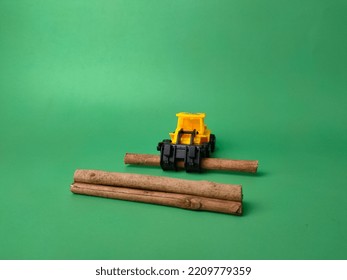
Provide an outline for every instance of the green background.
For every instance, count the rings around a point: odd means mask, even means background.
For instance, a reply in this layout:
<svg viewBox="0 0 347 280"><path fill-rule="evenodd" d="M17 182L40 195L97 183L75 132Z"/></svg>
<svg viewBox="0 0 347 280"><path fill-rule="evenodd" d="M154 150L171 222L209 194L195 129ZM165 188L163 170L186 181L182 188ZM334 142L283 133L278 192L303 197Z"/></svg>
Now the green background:
<svg viewBox="0 0 347 280"><path fill-rule="evenodd" d="M347 94L347 1L293 1L257 0L194 1L190 0L106 1L0 0L0 259L347 259L347 148ZM191 211L155 205L75 195L70 192L69 187L76 168L96 169L242 184L244 193L244 215L240 217L223 214ZM156 145L176 127L176 112L206 112L206 124L217 135L217 149L213 157L259 160L259 174L252 175L208 171L204 174L166 173L156 168L124 166L123 157L126 152L157 153Z"/></svg>

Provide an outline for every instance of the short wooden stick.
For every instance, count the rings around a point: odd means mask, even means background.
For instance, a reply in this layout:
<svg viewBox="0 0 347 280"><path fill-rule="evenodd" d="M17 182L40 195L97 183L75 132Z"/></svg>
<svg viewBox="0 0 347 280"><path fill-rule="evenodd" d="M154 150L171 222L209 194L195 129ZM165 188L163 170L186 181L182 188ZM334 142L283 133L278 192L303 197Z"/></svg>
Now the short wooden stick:
<svg viewBox="0 0 347 280"><path fill-rule="evenodd" d="M169 206L193 210L199 210L217 212L238 215L242 215L242 203L233 201L223 200L182 194L161 192L135 189L110 186L80 183L74 182L71 186L72 193L110 198L117 199L149 203Z"/></svg>
<svg viewBox="0 0 347 280"><path fill-rule="evenodd" d="M201 168L208 170L215 170L230 171L239 172L256 173L258 166L258 160L234 160L230 159L208 158L203 158L201 161ZM160 166L160 156L156 155L130 153L126 153L124 160L124 164L144 165L149 166ZM177 161L177 168L184 168L184 161Z"/></svg>
<svg viewBox="0 0 347 280"><path fill-rule="evenodd" d="M197 181L172 178L160 176L154 176L138 174L124 173L100 171L101 170L85 170L77 169L74 174L74 182L121 187L140 189L147 190L182 194L227 200L242 202L242 186L240 185L224 184L207 181Z"/></svg>

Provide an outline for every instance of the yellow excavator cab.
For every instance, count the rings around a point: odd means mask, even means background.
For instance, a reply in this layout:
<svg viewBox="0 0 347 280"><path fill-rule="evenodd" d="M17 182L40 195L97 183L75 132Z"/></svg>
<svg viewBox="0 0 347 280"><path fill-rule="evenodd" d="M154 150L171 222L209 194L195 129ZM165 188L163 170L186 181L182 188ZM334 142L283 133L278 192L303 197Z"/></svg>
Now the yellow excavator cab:
<svg viewBox="0 0 347 280"><path fill-rule="evenodd" d="M178 120L176 129L173 133L169 133L171 140L173 144L198 145L205 143L209 143L210 139L211 132L204 123L205 113L189 113L181 112L176 114Z"/></svg>

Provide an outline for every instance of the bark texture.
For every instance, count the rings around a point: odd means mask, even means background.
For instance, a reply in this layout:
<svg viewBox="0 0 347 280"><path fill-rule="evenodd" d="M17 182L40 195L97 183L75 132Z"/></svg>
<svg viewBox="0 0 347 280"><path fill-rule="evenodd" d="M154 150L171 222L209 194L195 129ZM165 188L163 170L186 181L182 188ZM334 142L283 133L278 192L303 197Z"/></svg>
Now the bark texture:
<svg viewBox="0 0 347 280"><path fill-rule="evenodd" d="M124 173L100 171L101 170L87 170L77 169L74 174L74 182L85 183L97 185L101 185L121 187L155 191L171 193L176 193L204 197L241 202L242 200L242 185L223 184L207 181L197 181L172 178L160 176L154 176L138 174Z"/></svg>
<svg viewBox="0 0 347 280"><path fill-rule="evenodd" d="M160 192L156 191L127 188L111 186L99 185L74 182L71 186L71 192L78 194L89 195L109 198L141 202L163 205L187 209L194 210L210 211L231 214L238 215L242 215L242 203L237 201L230 201L184 194Z"/></svg>

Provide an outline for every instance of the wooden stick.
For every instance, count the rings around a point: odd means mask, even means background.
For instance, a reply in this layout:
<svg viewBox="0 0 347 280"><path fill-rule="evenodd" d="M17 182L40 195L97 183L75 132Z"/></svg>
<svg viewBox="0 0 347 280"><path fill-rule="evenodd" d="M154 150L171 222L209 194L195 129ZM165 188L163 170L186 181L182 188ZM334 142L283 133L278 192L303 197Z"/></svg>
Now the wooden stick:
<svg viewBox="0 0 347 280"><path fill-rule="evenodd" d="M242 202L242 186L238 185L224 184L207 181L197 181L171 178L167 177L136 174L127 173L109 172L94 170L76 170L74 174L74 182L85 183L100 185L123 187L157 191L184 194L219 199Z"/></svg>
<svg viewBox="0 0 347 280"><path fill-rule="evenodd" d="M169 193L153 191L134 189L109 186L80 183L74 183L70 186L73 193L110 198L133 201L149 203L169 206L193 210L200 210L217 212L238 215L242 215L242 203L233 201L215 199L203 197L187 195L183 194Z"/></svg>
<svg viewBox="0 0 347 280"><path fill-rule="evenodd" d="M214 170L232 171L241 172L256 173L258 166L258 160L233 160L229 159L207 158L203 158L201 161L201 169ZM152 166L160 166L160 156L156 155L144 154L126 153L124 160L124 164L130 164ZM178 161L177 164L178 168L184 168L184 161Z"/></svg>

